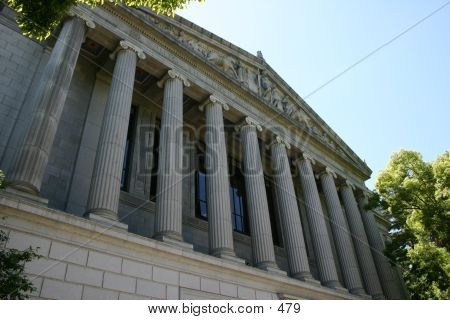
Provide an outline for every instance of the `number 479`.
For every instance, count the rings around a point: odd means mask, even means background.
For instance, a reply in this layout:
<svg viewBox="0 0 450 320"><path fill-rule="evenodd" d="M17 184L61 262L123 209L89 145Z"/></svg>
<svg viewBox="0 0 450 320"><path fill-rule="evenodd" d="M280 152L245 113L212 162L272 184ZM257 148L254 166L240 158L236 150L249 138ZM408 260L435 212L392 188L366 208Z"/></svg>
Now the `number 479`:
<svg viewBox="0 0 450 320"><path fill-rule="evenodd" d="M299 313L300 311L300 303L282 303L277 310L282 313L287 312L285 313L289 313L290 311L294 313Z"/></svg>

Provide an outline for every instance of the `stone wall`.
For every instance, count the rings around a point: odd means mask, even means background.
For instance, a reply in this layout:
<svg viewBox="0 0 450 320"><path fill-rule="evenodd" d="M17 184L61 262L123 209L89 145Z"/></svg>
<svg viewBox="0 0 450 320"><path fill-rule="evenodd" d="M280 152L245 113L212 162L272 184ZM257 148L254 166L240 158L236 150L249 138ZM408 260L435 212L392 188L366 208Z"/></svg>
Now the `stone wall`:
<svg viewBox="0 0 450 320"><path fill-rule="evenodd" d="M356 297L330 289L310 284L236 263L226 261L197 252L172 246L147 238L116 229L108 229L100 225L79 217L0 193L0 216L5 217L0 223L0 228L9 234L8 248L24 249L30 246L39 247L38 252L42 257L27 264L26 271L37 290L33 293L32 298L39 299L237 299L274 299L290 297L316 299L352 299Z"/></svg>
<svg viewBox="0 0 450 320"><path fill-rule="evenodd" d="M10 143L11 136L15 125L18 122L19 114L28 94L32 88L31 83L33 82L43 55L44 47L38 43L20 35L8 22L10 22L9 17L5 16L5 12L3 10L0 14L0 166L3 170L8 164L9 159L5 159L2 155L6 154L7 147L14 148L14 143Z"/></svg>

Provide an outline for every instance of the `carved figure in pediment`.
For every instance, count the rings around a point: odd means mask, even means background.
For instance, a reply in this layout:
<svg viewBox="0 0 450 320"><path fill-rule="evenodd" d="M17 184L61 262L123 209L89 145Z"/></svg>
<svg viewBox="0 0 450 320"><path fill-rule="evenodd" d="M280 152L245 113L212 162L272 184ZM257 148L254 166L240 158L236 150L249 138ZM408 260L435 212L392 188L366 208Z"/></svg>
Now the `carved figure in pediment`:
<svg viewBox="0 0 450 320"><path fill-rule="evenodd" d="M181 29L178 35L178 39L181 43L185 44L189 44L187 43L193 38L188 35L182 30Z"/></svg>
<svg viewBox="0 0 450 320"><path fill-rule="evenodd" d="M223 71L237 79L239 79L239 76L237 70L237 63L235 59L230 56L224 56L217 53L213 51L209 51L206 56L207 60L213 63L223 69Z"/></svg>
<svg viewBox="0 0 450 320"><path fill-rule="evenodd" d="M295 105L289 100L288 96L284 96L282 102L284 106L284 110L285 114L289 117L292 117L292 115L296 109Z"/></svg>
<svg viewBox="0 0 450 320"><path fill-rule="evenodd" d="M318 126L313 126L312 129L313 134L317 136L318 138L322 139L323 135L322 131L321 130Z"/></svg>
<svg viewBox="0 0 450 320"><path fill-rule="evenodd" d="M244 65L238 60L236 63L236 67L238 75L238 80L247 88L256 93L258 92L258 78L257 74L248 68Z"/></svg>
<svg viewBox="0 0 450 320"><path fill-rule="evenodd" d="M203 56L206 56L208 52L206 48L203 47L199 41L189 36L184 32L181 29L178 36L178 40L182 43L190 47L195 51Z"/></svg>
<svg viewBox="0 0 450 320"><path fill-rule="evenodd" d="M298 108L291 114L291 117L295 120L299 121L300 123L304 123L307 128L312 128L311 120L310 119L302 109ZM314 132L320 136L322 135L319 129ZM315 126L313 129L317 129Z"/></svg>
<svg viewBox="0 0 450 320"><path fill-rule="evenodd" d="M334 142L331 137L327 134L324 134L324 139L326 144L333 149L337 148L336 147L336 146Z"/></svg>
<svg viewBox="0 0 450 320"><path fill-rule="evenodd" d="M258 93L258 77L257 73L256 73L250 69L245 68L246 70L248 87L250 90L256 93Z"/></svg>
<svg viewBox="0 0 450 320"><path fill-rule="evenodd" d="M262 98L268 101L272 101L272 96L273 84L270 79L269 79L265 70L263 70L261 74L260 82L260 86L261 94Z"/></svg>
<svg viewBox="0 0 450 320"><path fill-rule="evenodd" d="M203 56L206 56L208 53L207 49L206 49L202 46L201 45L198 41L194 39L190 39L189 41L188 39L188 44L193 50L197 52Z"/></svg>
<svg viewBox="0 0 450 320"><path fill-rule="evenodd" d="M248 72L249 70L242 65L240 61L239 60L236 64L238 76L238 80L247 87L249 86L248 79Z"/></svg>
<svg viewBox="0 0 450 320"><path fill-rule="evenodd" d="M284 112L283 98L281 92L276 88L275 87L272 91L272 97L271 104L275 107L281 112Z"/></svg>
<svg viewBox="0 0 450 320"><path fill-rule="evenodd" d="M177 29L170 24L163 22L162 22L155 18L154 23L157 25L162 29L176 36L177 33Z"/></svg>

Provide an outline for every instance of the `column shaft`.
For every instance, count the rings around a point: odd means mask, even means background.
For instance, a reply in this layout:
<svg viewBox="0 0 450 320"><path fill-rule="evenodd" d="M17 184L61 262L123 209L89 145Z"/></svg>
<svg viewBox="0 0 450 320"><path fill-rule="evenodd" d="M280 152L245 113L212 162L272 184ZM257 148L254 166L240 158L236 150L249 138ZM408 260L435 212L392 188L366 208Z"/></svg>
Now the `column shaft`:
<svg viewBox="0 0 450 320"><path fill-rule="evenodd" d="M361 215L364 226L371 249L372 254L378 273L383 290L384 293L388 299L401 299L402 297L398 286L390 263L387 258L383 253L385 248L385 244L378 229L378 225L372 212L364 209L368 202L367 196L362 196L358 198Z"/></svg>
<svg viewBox="0 0 450 320"><path fill-rule="evenodd" d="M132 100L135 71L137 61L137 57L135 52L131 50L120 50L117 54L117 59L115 65L104 116L97 151L92 179L87 212L91 218L98 218L99 217L114 221L118 221L118 209L120 192L121 176L124 158L126 139L128 128Z"/></svg>
<svg viewBox="0 0 450 320"><path fill-rule="evenodd" d="M329 216L331 229L333 234L334 241L341 266L341 268L345 284L350 293L355 294L365 294L365 293L356 256L354 250L351 237L340 202L333 176L329 173L323 172L320 177L322 187L324 194Z"/></svg>
<svg viewBox="0 0 450 320"><path fill-rule="evenodd" d="M271 147L272 162L275 186L274 185L281 223L285 247L287 255L290 274L292 277L303 280L312 278L310 271L301 221L290 168L286 147L283 143L273 143Z"/></svg>
<svg viewBox="0 0 450 320"><path fill-rule="evenodd" d="M270 222L268 205L261 159L256 130L255 125L243 125L241 128L241 137L245 183L247 206L249 216L253 258L255 266L262 269L277 268L275 261L275 257Z"/></svg>
<svg viewBox="0 0 450 320"><path fill-rule="evenodd" d="M164 93L161 119L158 178L157 183L156 206L155 229L155 238L162 240L166 238L182 241L182 181L183 177L182 173L183 123L183 80L175 75L171 75L169 70L168 78L164 83Z"/></svg>
<svg viewBox="0 0 450 320"><path fill-rule="evenodd" d="M355 250L363 280L365 284L366 291L375 299L384 299L383 294L372 255L359 210L351 187L347 185L343 185L341 188L341 193L344 206L350 231L352 235Z"/></svg>
<svg viewBox="0 0 450 320"><path fill-rule="evenodd" d="M17 153L15 162L10 173L10 178L14 188L33 194L39 194L51 150L69 89L71 81L79 54L80 48L85 36L85 21L75 16L65 22L42 75L34 98L31 102L33 112L30 116L31 120L23 141Z"/></svg>
<svg viewBox="0 0 450 320"><path fill-rule="evenodd" d="M209 249L211 254L216 256L229 255L234 255L233 238L233 229L231 217L231 210L229 189L228 166L227 162L226 145L223 125L223 113L222 109L225 105L216 101L211 97L212 101L205 105L206 121L206 133L205 138L206 146L205 155L206 179L206 188L208 219L209 237Z"/></svg>
<svg viewBox="0 0 450 320"><path fill-rule="evenodd" d="M309 223L313 246L316 257L316 262L318 267L320 278L322 284L331 287L340 287L336 268L334 258L323 212L315 179L310 159L305 158L297 161L299 172L300 180L304 198L307 217Z"/></svg>

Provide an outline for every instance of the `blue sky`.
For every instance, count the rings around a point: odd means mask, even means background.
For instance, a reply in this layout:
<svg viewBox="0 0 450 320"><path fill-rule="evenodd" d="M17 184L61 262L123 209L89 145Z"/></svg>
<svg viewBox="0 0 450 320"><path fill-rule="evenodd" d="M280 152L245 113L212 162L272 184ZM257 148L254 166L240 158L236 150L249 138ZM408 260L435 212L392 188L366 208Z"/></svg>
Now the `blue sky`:
<svg viewBox="0 0 450 320"><path fill-rule="evenodd" d="M374 172L371 179L365 184L372 189L377 173L385 168L391 154L403 148L418 150L428 162L450 148L450 2L441 0L376 0L364 1L348 0L344 1L306 0L206 0L203 4L192 3L178 14L254 54L261 49L266 60L279 75L284 78L297 93L304 97L359 60L446 3L445 7L326 86L305 99L308 103L359 156L367 162Z"/></svg>

